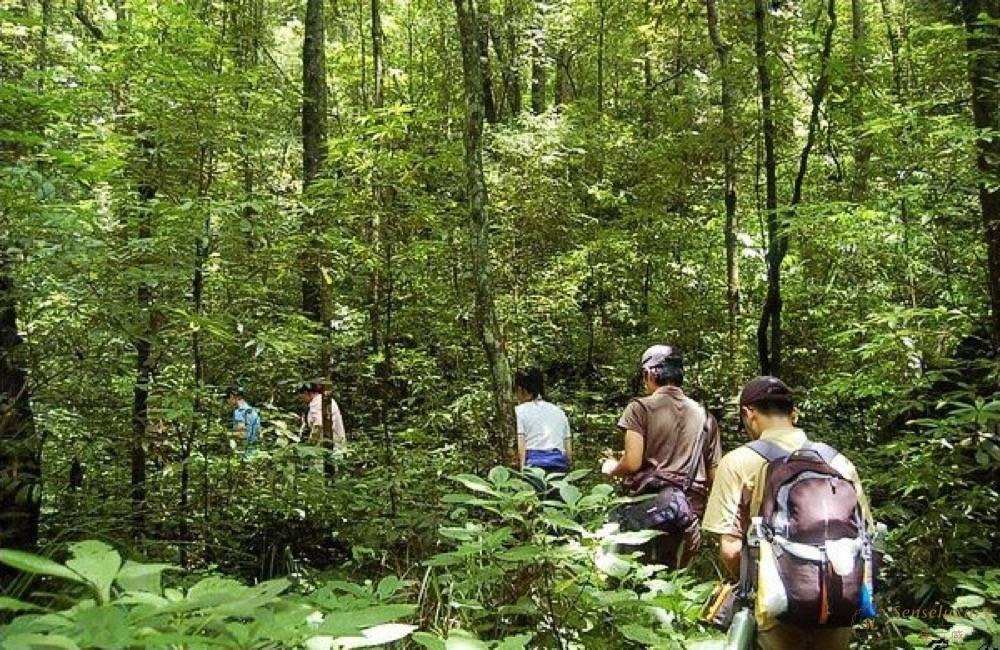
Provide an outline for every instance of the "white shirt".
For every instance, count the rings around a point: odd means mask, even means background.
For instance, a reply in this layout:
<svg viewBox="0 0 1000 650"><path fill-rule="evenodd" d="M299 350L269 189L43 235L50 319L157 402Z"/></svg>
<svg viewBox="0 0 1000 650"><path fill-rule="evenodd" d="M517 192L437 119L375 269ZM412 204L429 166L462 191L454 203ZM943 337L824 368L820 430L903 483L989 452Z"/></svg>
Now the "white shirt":
<svg viewBox="0 0 1000 650"><path fill-rule="evenodd" d="M525 437L526 449L531 450L542 450L557 449L565 453L565 444L570 435L570 429L567 417L562 409L542 399L536 399L515 406L517 434Z"/></svg>
<svg viewBox="0 0 1000 650"><path fill-rule="evenodd" d="M333 442L335 447L342 447L346 442L346 436L342 416L338 405L332 396L328 396L327 400L330 411L332 436ZM310 402L306 421L310 431L318 429L322 431L323 424L322 417L322 394L316 394Z"/></svg>

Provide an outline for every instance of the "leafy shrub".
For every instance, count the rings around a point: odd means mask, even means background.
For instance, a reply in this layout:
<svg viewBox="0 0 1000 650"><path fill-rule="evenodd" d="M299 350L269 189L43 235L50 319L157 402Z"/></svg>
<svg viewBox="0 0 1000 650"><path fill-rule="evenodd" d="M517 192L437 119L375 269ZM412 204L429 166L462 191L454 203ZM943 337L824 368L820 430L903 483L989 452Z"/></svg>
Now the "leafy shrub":
<svg viewBox="0 0 1000 650"><path fill-rule="evenodd" d="M426 561L427 571L419 603L426 627L438 633L417 632L413 638L425 647L440 650L453 647L486 648L563 647L570 645L609 648L630 647L679 648L684 640L707 636L695 620L711 588L683 572L660 573L657 567L644 567L632 558L613 553L614 544L634 544L649 540L654 533L623 533L605 522L608 510L616 501L608 484L598 484L585 493L577 483L587 472L579 470L566 476L534 474L534 478L544 484L544 498L523 477L497 466L485 479L467 473L453 478L467 490L444 497L453 507L450 524L439 531L452 547ZM489 643L476 640L477 635L495 639Z"/></svg>
<svg viewBox="0 0 1000 650"><path fill-rule="evenodd" d="M309 650L375 646L407 637L416 627L396 622L414 613L415 607L397 602L405 583L388 577L372 589L334 581L314 590L294 590L290 579L279 579L248 586L229 578L209 575L185 589L162 586L162 575L175 568L165 564L144 564L122 559L117 551L100 541L83 541L70 546L71 557L63 564L22 551L0 550L0 562L27 573L61 579L71 586L65 594L32 603L8 597L0 598L0 609L19 614L11 623L0 627L0 646L8 650L38 650L44 648L82 649L89 648L112 649L132 647L197 648L305 647Z"/></svg>

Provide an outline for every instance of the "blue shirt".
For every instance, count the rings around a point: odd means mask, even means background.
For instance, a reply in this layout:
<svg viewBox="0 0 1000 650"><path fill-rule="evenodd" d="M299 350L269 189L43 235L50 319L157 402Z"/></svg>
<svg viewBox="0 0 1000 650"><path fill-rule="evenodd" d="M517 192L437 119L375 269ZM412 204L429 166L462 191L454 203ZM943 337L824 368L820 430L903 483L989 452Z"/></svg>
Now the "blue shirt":
<svg viewBox="0 0 1000 650"><path fill-rule="evenodd" d="M246 403L241 399L233 413L233 418L234 428L244 426L245 438L248 452L254 447L259 437L260 425L260 419L258 411Z"/></svg>

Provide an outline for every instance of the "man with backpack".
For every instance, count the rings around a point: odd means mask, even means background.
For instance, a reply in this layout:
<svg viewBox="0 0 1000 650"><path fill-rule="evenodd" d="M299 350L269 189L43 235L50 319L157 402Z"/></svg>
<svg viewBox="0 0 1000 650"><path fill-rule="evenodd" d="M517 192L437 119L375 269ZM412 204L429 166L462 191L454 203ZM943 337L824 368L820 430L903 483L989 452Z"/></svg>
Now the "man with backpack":
<svg viewBox="0 0 1000 650"><path fill-rule="evenodd" d="M243 438L244 446L243 458L247 459L251 457L256 448L259 439L260 429L260 419L259 412L247 403L243 389L237 386L232 386L227 389L225 396L227 404L233 411L233 430L235 434Z"/></svg>
<svg viewBox="0 0 1000 650"><path fill-rule="evenodd" d="M645 561L674 568L686 566L700 547L700 520L716 466L721 455L718 426L713 415L683 393L684 368L682 355L675 347L655 344L643 353L639 364L647 396L630 401L617 425L625 434L624 453L620 460L610 459L604 461L602 471L609 476L621 478L624 493L629 496L656 495L653 498L619 510L614 516L625 530L657 529L665 532L639 549Z"/></svg>
<svg viewBox="0 0 1000 650"><path fill-rule="evenodd" d="M746 605L754 608L758 647L766 650L847 649L852 624L874 615L871 599L874 579L873 550L867 531L871 520L858 475L850 461L828 445L809 441L803 431L795 426L798 414L790 388L776 377L757 377L742 389L739 404L741 421L752 441L726 454L718 466L701 530L720 535L720 559L731 574L741 579L737 592Z"/></svg>

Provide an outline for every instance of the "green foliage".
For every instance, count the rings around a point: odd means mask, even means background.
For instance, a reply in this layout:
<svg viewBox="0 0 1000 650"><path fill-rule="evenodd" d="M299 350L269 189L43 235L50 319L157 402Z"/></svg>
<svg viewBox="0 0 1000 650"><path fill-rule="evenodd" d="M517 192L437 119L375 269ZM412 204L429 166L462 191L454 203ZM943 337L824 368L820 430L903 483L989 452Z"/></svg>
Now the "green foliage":
<svg viewBox="0 0 1000 650"><path fill-rule="evenodd" d="M445 495L444 500L454 506L440 533L451 548L428 559L421 606L428 627L439 632L438 638L425 633L414 638L428 648L474 647L489 648L526 647L560 647L576 643L588 647L630 647L633 642L645 647L680 648L683 641L707 635L696 621L712 587L685 573L660 572L614 552L615 544L636 544L650 539L655 533L621 533L614 524L604 524L609 507L617 501L608 485L598 484L586 490L579 482L588 472L579 470L566 476L545 474L529 469L544 488L542 496L522 476L498 466L485 479L468 474L452 477L467 491ZM496 640L472 642L473 635Z"/></svg>
<svg viewBox="0 0 1000 650"><path fill-rule="evenodd" d="M318 650L331 648L380 646L408 636L416 626L396 622L411 616L416 608L399 602L402 584L397 578L384 578L373 591L345 582L331 582L316 589L307 589L284 578L249 586L222 576L207 576L186 587L161 587L161 575L174 566L122 561L117 551L99 541L85 541L70 546L70 558L63 565L39 556L8 550L0 551L1 563L35 575L54 577L86 585L86 589L67 591L67 598L39 599L40 605L5 597L0 602L0 610L21 614L0 629L0 646L14 650L39 650L43 648L111 649L132 647L195 648L298 647Z"/></svg>

